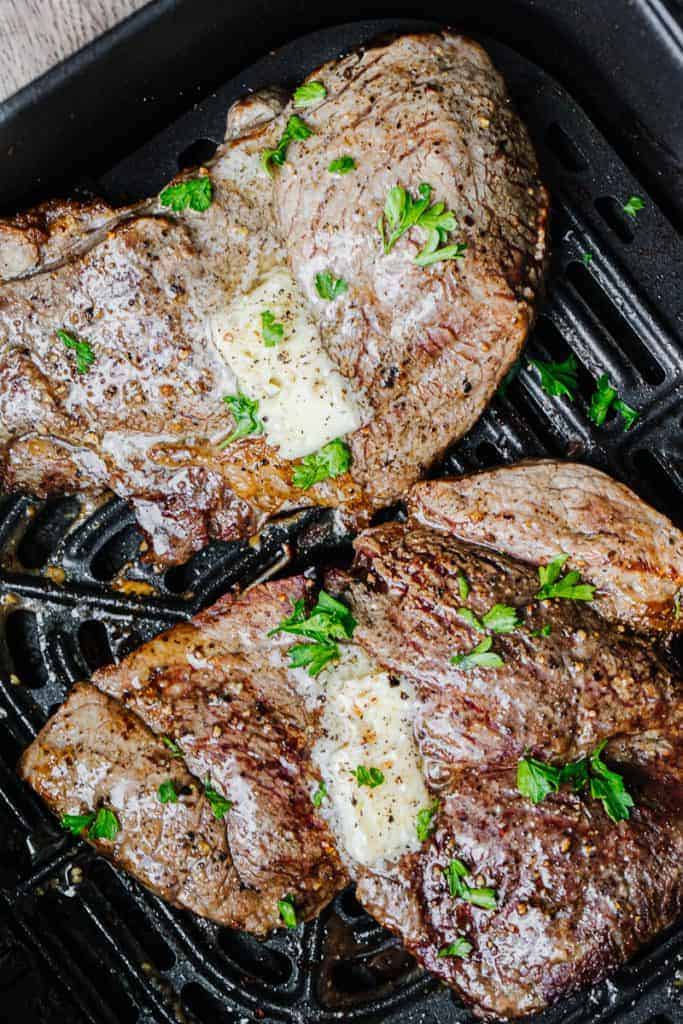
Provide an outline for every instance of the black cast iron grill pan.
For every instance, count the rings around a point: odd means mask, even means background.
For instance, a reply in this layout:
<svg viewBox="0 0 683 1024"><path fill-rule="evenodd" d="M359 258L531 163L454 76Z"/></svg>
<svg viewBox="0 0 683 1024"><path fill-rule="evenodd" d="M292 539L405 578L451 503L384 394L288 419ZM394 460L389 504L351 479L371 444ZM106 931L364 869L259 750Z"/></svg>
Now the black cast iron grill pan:
<svg viewBox="0 0 683 1024"><path fill-rule="evenodd" d="M28 496L7 496L0 505L0 729L0 922L0 1020L14 1023L60 1019L70 1023L153 1024L180 1020L214 1024L362 1022L366 1024L447 1024L471 1019L454 997L418 968L397 942L365 915L348 889L317 920L294 933L279 933L262 942L172 909L59 829L55 820L14 773L15 761L72 684L230 590L243 587L268 572L309 566L346 555L327 513L312 510L272 525L257 544L214 544L187 563L159 574L139 561L141 539L129 508L117 498L90 509L73 496L40 503ZM531 131L553 199L554 256L547 297L526 353L558 360L572 351L580 363L580 392L573 403L547 397L523 360L520 373L446 459L442 471L456 474L543 454L583 459L624 480L681 526L683 485L683 348L677 323L682 246L673 226L565 90L539 68L493 39L482 40L507 78L512 95ZM283 47L232 80L96 181L97 190L112 201L150 194L179 169L208 158L222 138L227 108L244 90L297 82L315 66L379 34L431 25L383 20L323 30ZM676 1024L683 1021L683 928L673 930L601 986L572 998L537 1019L545 1024L574 1024L618 1019L626 1024ZM641 412L638 424L626 434L615 417L598 430L587 419L590 394L600 373L607 372L622 398ZM632 193L645 199L646 208L634 224L620 208Z"/></svg>

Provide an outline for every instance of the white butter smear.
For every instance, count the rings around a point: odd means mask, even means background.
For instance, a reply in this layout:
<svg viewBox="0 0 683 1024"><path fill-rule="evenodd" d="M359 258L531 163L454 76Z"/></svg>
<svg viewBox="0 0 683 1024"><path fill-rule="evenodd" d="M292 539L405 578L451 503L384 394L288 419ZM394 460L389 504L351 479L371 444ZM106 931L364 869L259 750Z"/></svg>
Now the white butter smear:
<svg viewBox="0 0 683 1024"><path fill-rule="evenodd" d="M416 828L417 813L431 802L424 782L421 760L413 735L415 708L414 693L408 683L393 684L389 675L375 666L363 651L356 647L347 647L339 662L320 676L325 701L322 719L322 736L313 747L313 759L326 785L328 795L319 810L327 820L335 836L341 854L347 862L373 867L398 860L405 853L419 849ZM373 788L359 785L353 773L360 766L380 769L385 781Z"/></svg>
<svg viewBox="0 0 683 1024"><path fill-rule="evenodd" d="M210 322L212 341L235 375L237 383L236 390L257 399L266 438L287 459L300 458L317 450L333 439L355 431L361 424L361 413L350 383L336 369L322 346L316 326L288 270L279 266L265 274L249 294L237 296L226 310L212 316ZM272 313L275 321L284 327L283 339L273 346L268 348L263 341L262 314L265 310Z"/></svg>

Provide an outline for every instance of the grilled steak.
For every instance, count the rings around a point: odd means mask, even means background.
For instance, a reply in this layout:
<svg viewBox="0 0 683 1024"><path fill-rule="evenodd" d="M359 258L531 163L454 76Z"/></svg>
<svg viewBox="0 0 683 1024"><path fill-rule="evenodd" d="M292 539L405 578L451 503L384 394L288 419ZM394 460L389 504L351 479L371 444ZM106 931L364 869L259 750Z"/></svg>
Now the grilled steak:
<svg viewBox="0 0 683 1024"><path fill-rule="evenodd" d="M148 748L158 752L167 773L177 765L159 739L165 736L181 750L183 763L173 777L193 778L195 792L207 783L233 804L218 831L224 866L220 878L200 879L204 902L192 904L175 894L170 883L157 884L162 894L224 923L261 933L282 923L277 903L292 894L298 916L305 919L317 913L346 881L327 826L315 815L310 795L319 782L308 760L314 720L295 691L295 677L287 671L284 642L267 636L295 599L306 596L305 580L294 579L255 588L238 602L226 597L187 625L182 624L145 645L121 665L98 672L92 682L109 696L98 696L95 706L120 723L130 730L129 750L141 763L149 761ZM59 815L74 806L93 808L99 799L116 800L117 811L128 801L128 791L119 786L119 774L126 769L126 760L115 754L121 737L111 736L108 726L93 737L93 699L84 703L83 693L99 693L91 687L73 694L24 757L21 771ZM134 817L125 811L119 844L105 851L144 882L156 886L153 864L154 839L149 847L145 816ZM157 799L159 768L147 784L142 770L136 780L144 789L145 807L154 807L154 823L166 812ZM80 788L74 775L85 762L102 782L100 788ZM164 837L174 845L185 841L172 816L164 826ZM145 849L147 862L125 851ZM68 740L56 742L66 728ZM137 776L136 760L130 771Z"/></svg>
<svg viewBox="0 0 683 1024"><path fill-rule="evenodd" d="M545 260L547 202L526 131L512 111L502 80L481 48L464 39L447 35L410 36L327 65L312 76L327 88L325 101L302 112L315 135L296 141L271 182L261 162L262 151L275 148L295 109L273 94L249 97L230 111L227 142L207 168L178 176L174 188L210 178L213 196L208 209L172 209L165 197L114 212L102 204L49 203L0 225L0 365L0 481L5 489L29 488L42 496L62 491L115 492L131 501L157 561L182 561L211 539L251 536L272 514L311 503L338 505L358 524L369 510L393 499L474 422L525 340ZM398 183L414 195L423 182L432 186L434 199L458 218L445 232L449 244L467 246L464 257L416 266L412 258L430 236L415 226L385 256L376 226L390 188ZM352 463L302 480L301 459L340 435L347 435ZM260 402L262 434L242 422L221 400L242 393ZM313 282L317 273L342 277L349 287L333 301L321 299ZM332 175L328 163L347 150L357 162L353 173ZM266 312L284 331L268 348L259 333Z"/></svg>

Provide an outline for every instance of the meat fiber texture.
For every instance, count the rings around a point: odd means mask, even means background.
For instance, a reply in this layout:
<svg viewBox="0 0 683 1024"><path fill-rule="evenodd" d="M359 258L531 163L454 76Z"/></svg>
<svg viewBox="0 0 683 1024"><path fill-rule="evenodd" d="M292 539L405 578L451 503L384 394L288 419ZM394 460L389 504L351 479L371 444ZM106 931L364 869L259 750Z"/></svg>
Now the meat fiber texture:
<svg viewBox="0 0 683 1024"><path fill-rule="evenodd" d="M180 563L213 538L228 540L252 535L274 514L312 504L339 506L351 524L362 524L371 510L393 501L476 420L525 342L545 268L548 200L526 130L513 110L502 79L480 46L457 35L406 36L326 64L310 76L328 89L325 100L300 112L315 134L292 144L285 164L268 177L259 154L276 145L294 108L275 93L245 98L229 113L227 142L205 169L184 172L177 180L210 175L214 200L207 210L174 213L155 199L124 210L57 200L0 223L0 481L5 490L29 489L40 496L66 492L115 493L131 502L154 561ZM349 471L304 489L292 483L295 465L261 436L244 437L220 450L219 443L234 427L222 396L234 393L234 377L210 335L210 318L252 291L270 270L289 267L318 327L323 345L359 402L363 424L347 438L352 457ZM426 239L422 229L411 229L385 256L377 227L390 187L400 184L414 194L423 182L458 218L452 241L467 245L464 258L417 267L412 259ZM314 287L315 273L327 271L348 281L348 290L333 302L323 302ZM96 360L82 373L72 352L57 337L65 329L90 344ZM353 155L357 169L346 175L329 174L328 163L344 153Z"/></svg>

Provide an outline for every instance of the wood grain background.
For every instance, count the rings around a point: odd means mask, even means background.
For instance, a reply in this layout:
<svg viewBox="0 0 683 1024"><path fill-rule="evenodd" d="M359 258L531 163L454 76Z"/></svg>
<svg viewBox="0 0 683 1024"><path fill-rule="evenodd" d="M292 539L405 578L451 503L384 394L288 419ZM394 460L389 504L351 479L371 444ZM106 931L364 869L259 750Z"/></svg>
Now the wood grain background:
<svg viewBox="0 0 683 1024"><path fill-rule="evenodd" d="M0 102L4 99L145 4L148 0L0 0Z"/></svg>

